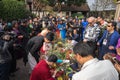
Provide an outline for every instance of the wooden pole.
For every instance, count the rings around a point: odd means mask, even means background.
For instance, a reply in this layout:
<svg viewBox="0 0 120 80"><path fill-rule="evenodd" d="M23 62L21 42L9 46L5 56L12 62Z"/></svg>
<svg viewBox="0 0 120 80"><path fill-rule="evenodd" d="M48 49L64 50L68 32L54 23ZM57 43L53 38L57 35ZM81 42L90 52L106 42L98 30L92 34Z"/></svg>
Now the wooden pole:
<svg viewBox="0 0 120 80"><path fill-rule="evenodd" d="M120 15L120 1L119 1L115 4L117 4L116 9L115 17L114 20L117 21L117 20Z"/></svg>

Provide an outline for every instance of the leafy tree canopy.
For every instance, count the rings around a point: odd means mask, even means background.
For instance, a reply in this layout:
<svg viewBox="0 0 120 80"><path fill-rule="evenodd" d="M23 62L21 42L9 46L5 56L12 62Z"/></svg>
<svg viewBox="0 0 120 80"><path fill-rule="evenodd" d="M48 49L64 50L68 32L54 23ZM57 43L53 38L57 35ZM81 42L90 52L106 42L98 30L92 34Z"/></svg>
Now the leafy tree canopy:
<svg viewBox="0 0 120 80"><path fill-rule="evenodd" d="M11 0L3 0L1 1L0 2L0 16L3 20L10 21L16 19L20 19L25 18L31 15L31 11L30 13L27 9L26 11L25 3L24 5L23 1Z"/></svg>

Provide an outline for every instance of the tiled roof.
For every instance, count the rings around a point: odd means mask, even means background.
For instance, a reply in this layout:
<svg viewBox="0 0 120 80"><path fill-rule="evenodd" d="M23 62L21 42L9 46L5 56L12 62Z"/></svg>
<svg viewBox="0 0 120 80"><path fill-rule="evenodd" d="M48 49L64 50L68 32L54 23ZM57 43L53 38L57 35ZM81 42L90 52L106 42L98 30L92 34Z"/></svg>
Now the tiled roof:
<svg viewBox="0 0 120 80"><path fill-rule="evenodd" d="M89 4L82 4L81 6L77 6L73 5L69 6L63 5L61 7L61 11L90 11L90 9L88 5ZM52 9L55 11L59 10L55 7Z"/></svg>

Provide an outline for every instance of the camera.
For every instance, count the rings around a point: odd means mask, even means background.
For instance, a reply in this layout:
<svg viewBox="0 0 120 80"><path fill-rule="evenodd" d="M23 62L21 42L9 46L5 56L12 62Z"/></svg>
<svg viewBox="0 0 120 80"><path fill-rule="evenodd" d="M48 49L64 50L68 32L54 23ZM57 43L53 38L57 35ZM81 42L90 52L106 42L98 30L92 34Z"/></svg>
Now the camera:
<svg viewBox="0 0 120 80"><path fill-rule="evenodd" d="M3 40L10 41L11 40L15 40L17 38L17 34L16 36L15 34L11 32L7 32L1 31L0 34L0 38Z"/></svg>
<svg viewBox="0 0 120 80"><path fill-rule="evenodd" d="M113 64L117 64L116 63L120 65L120 61L118 59L117 61L116 54L108 53L104 55L104 59L110 60Z"/></svg>

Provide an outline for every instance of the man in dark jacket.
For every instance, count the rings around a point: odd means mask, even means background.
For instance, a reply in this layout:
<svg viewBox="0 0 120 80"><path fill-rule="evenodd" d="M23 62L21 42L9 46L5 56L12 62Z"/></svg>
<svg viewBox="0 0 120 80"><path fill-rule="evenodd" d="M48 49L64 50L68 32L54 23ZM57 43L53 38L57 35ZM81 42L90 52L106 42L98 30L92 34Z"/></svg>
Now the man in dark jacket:
<svg viewBox="0 0 120 80"><path fill-rule="evenodd" d="M21 44L23 48L25 48L30 36L28 29L27 20L24 20L19 28L19 31L21 35Z"/></svg>
<svg viewBox="0 0 120 80"><path fill-rule="evenodd" d="M4 35L2 39L0 39L0 80L9 80L9 76L10 66L11 60L12 58L10 53L9 50L11 44L10 37L9 35L5 35L5 37Z"/></svg>
<svg viewBox="0 0 120 80"><path fill-rule="evenodd" d="M28 41L27 47L28 55L28 61L32 70L33 70L33 69L35 66L39 61L40 55L41 55L39 51L40 51L40 49L43 45L44 39L47 39L49 42L53 41L54 37L54 34L51 32L49 32L45 35L47 36L42 36L42 35L40 36L36 36L32 38ZM47 40L45 40L45 41L46 41Z"/></svg>

